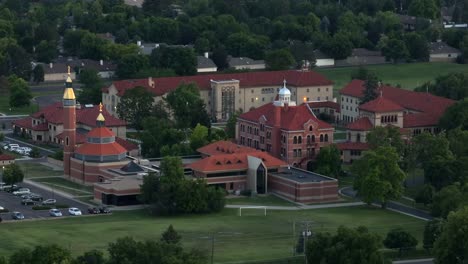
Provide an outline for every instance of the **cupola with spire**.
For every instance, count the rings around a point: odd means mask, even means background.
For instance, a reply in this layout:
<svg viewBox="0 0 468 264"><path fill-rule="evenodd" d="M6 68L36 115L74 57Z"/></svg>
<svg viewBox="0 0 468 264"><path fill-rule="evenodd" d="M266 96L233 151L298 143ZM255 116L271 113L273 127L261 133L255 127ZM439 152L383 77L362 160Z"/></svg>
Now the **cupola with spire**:
<svg viewBox="0 0 468 264"><path fill-rule="evenodd" d="M285 105L294 106L296 105L295 101L291 101L291 92L286 86L286 80L284 80L283 83L283 87L279 90L278 97L278 101L275 101L274 104L278 106L283 106Z"/></svg>
<svg viewBox="0 0 468 264"><path fill-rule="evenodd" d="M105 126L105 119L102 113L102 108L103 106L101 102L99 105L99 113L96 120L97 127L101 127Z"/></svg>
<svg viewBox="0 0 468 264"><path fill-rule="evenodd" d="M65 84L65 88L63 98L65 100L75 100L76 98L73 89L72 84L71 73L71 69L69 65L68 68L68 76Z"/></svg>

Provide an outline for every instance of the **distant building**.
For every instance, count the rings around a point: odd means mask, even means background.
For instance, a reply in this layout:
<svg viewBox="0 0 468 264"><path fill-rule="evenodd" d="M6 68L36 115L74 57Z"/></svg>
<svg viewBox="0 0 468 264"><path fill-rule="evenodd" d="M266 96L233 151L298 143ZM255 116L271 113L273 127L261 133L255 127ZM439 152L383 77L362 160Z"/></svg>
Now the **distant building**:
<svg viewBox="0 0 468 264"><path fill-rule="evenodd" d="M401 25L402 25L404 30L409 31L414 31L419 23L424 24L422 23L427 23L432 24L432 20L420 17L411 16L399 14L397 14L397 15L400 20Z"/></svg>
<svg viewBox="0 0 468 264"><path fill-rule="evenodd" d="M92 69L96 70L101 78L111 78L114 76L117 66L113 62L101 60L97 61L86 59L69 59L65 60L60 60L47 64L39 64L43 65L44 71L44 82L53 81L62 81L67 78L68 70L68 66L72 67L71 78L75 80L77 76L75 71L79 72L84 69Z"/></svg>
<svg viewBox="0 0 468 264"><path fill-rule="evenodd" d="M352 49L352 54L349 56L344 60L335 60L335 65L338 66L355 66L364 65L383 64L387 63L385 56L382 55L380 51L373 51L363 48L354 48L356 49Z"/></svg>
<svg viewBox="0 0 468 264"><path fill-rule="evenodd" d="M217 67L215 63L208 57L208 53L205 53L204 56L197 56L197 73L215 72L217 71Z"/></svg>
<svg viewBox="0 0 468 264"><path fill-rule="evenodd" d="M254 194L274 193L292 201L303 203L317 203L338 200L338 180L296 168L291 168L286 162L274 157L267 153L248 147L240 146L228 141L218 141L205 146L197 150L202 154L203 159L190 164L186 167L192 169L194 178L201 178L206 180L208 184L217 186L224 189L230 193L239 193L244 190L249 190Z"/></svg>
<svg viewBox="0 0 468 264"><path fill-rule="evenodd" d="M329 122L333 122L335 123L339 122L340 118L340 106L338 103L331 101L312 101L314 102L309 102L307 103L312 110L315 115L320 118L320 115L325 115L329 118L330 118Z"/></svg>
<svg viewBox="0 0 468 264"><path fill-rule="evenodd" d="M231 68L237 70L262 70L266 68L264 60L254 60L250 58L246 57L228 57L228 62L229 68Z"/></svg>
<svg viewBox="0 0 468 264"><path fill-rule="evenodd" d="M140 41L137 41L137 45L140 49L140 53L144 55L151 55L152 51L157 48L158 48L163 45L169 47L189 48L193 48L193 46L191 45L169 45L165 43L144 43Z"/></svg>
<svg viewBox="0 0 468 264"><path fill-rule="evenodd" d="M15 163L15 157L10 155L4 154L0 154L0 165L1 167L2 165L4 170L4 166L12 164L13 163Z"/></svg>
<svg viewBox="0 0 468 264"><path fill-rule="evenodd" d="M457 49L450 46L444 42L438 41L440 42L434 42L430 43L429 49L430 53L429 60L431 62L455 62L458 56L462 55L461 51Z"/></svg>
<svg viewBox="0 0 468 264"><path fill-rule="evenodd" d="M314 161L321 148L328 145L332 144L334 128L329 124L318 119L308 104L295 105L297 103L291 100L291 93L284 83L278 94L278 100L247 112L240 115L237 120L237 128L236 139L238 144L265 151L295 167L307 168L311 166L310 162Z"/></svg>
<svg viewBox="0 0 468 264"><path fill-rule="evenodd" d="M291 91L291 100L302 102L311 101L328 101L333 99L333 86L331 81L327 79L322 75L313 71L285 70L287 71L275 71L249 72L225 74L206 74L194 76L188 76L153 78L115 81L108 87L103 90L103 103L110 114L117 116L117 108L121 98L126 90L141 86L145 88L153 94L155 103L161 100L171 91L175 90L181 83L195 83L200 90L200 95L205 103L207 111L213 120L228 120L231 115L237 110L241 109L244 111L259 107L270 102L273 102L279 89L279 86L285 78L287 80Z"/></svg>
<svg viewBox="0 0 468 264"><path fill-rule="evenodd" d="M432 133L438 133L439 129L437 126L440 118L448 107L455 103L455 101L423 92L416 92L383 85L378 88L379 96L373 100L360 105L363 96L364 86L364 81L358 80L354 80L340 91L341 113L341 119L348 123L347 128L347 141L343 143L338 144L344 162L350 162L361 157L363 151L368 149L366 138L368 132L374 128L380 126L393 126L399 128L402 135L406 138L422 133L424 131Z"/></svg>
<svg viewBox="0 0 468 264"><path fill-rule="evenodd" d="M314 53L314 54L316 61L315 66L318 67L331 67L335 65L335 61L334 58L328 55L327 55L319 50L315 50Z"/></svg>

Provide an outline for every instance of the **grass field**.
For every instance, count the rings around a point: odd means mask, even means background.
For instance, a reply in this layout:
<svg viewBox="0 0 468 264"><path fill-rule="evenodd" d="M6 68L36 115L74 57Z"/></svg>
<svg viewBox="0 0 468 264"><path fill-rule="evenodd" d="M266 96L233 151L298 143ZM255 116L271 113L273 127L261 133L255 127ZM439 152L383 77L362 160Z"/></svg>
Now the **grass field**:
<svg viewBox="0 0 468 264"><path fill-rule="evenodd" d="M48 166L43 165L39 163L34 163L18 162L17 164L20 166L23 171L25 175L25 178L46 177L53 176L59 176L63 175L63 170L55 170Z"/></svg>
<svg viewBox="0 0 468 264"><path fill-rule="evenodd" d="M60 177L50 177L48 178L38 178L32 179L35 181L43 184L53 188L70 194L76 196L88 195L93 194L93 187L91 186L87 186L76 183Z"/></svg>
<svg viewBox="0 0 468 264"><path fill-rule="evenodd" d="M424 221L381 209L364 207L350 207L300 211L269 211L266 217L259 213L252 212L249 216L237 217L237 210L231 209L226 209L217 214L190 216L168 217L155 217L147 215L144 211L115 212L109 216L71 218L47 221L37 221L14 223L9 224L3 223L0 232L0 255L7 255L18 248L29 247L50 241L69 248L75 255L94 248L104 250L107 244L120 237L131 236L139 240L148 239L159 239L161 233L171 224L182 236L183 241L187 246L199 248L211 253L211 236L215 235L214 256L214 263L220 263L234 261L272 259L292 256L292 247L295 242L293 235L293 223L308 220L314 221L313 230L334 232L338 226L343 225L354 227L361 225L367 226L372 231L384 236L391 228L401 227L408 231L421 241L423 231ZM300 224L296 224L296 231L301 230Z"/></svg>
<svg viewBox="0 0 468 264"><path fill-rule="evenodd" d="M403 88L411 90L425 82L433 80L438 76L454 72L468 72L468 65L457 64L453 63L414 63L410 64L389 64L385 65L365 66L374 73L386 84L396 85L400 84ZM359 67L344 67L342 68L315 68L314 70L325 75L328 78L334 82L334 89L337 91L344 87L350 80L351 73L352 73Z"/></svg>
<svg viewBox="0 0 468 264"><path fill-rule="evenodd" d="M274 195L261 195L263 196L245 197L246 196L233 197L227 198L226 201L227 204L240 205L260 205L269 206L273 205L278 206L292 206L296 205L288 201L278 197Z"/></svg>

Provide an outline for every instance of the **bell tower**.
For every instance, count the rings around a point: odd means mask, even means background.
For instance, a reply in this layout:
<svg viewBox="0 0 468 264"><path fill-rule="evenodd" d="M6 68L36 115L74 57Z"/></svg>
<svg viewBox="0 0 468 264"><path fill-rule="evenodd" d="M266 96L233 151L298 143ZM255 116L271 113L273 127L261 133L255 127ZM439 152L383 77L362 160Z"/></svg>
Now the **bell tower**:
<svg viewBox="0 0 468 264"><path fill-rule="evenodd" d="M70 66L68 66L68 76L66 81L64 93L63 98L64 119L63 124L63 134L64 142L63 141L64 148L63 153L64 175L71 176L70 160L73 155L75 149L76 139L76 99L72 85L72 81L70 75Z"/></svg>

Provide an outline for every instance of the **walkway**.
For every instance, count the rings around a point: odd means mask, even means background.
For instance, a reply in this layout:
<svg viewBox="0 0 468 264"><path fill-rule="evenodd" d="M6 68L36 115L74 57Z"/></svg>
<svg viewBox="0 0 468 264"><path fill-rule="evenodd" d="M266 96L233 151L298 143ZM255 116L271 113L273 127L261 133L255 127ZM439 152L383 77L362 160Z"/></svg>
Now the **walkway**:
<svg viewBox="0 0 468 264"><path fill-rule="evenodd" d="M332 208L343 207L360 206L365 204L362 202L349 202L347 203L340 203L322 204L312 205L290 206L272 206L252 205L229 205L229 204L224 207L229 208L234 208L259 207L265 207L266 209L273 210L304 210L315 209Z"/></svg>

